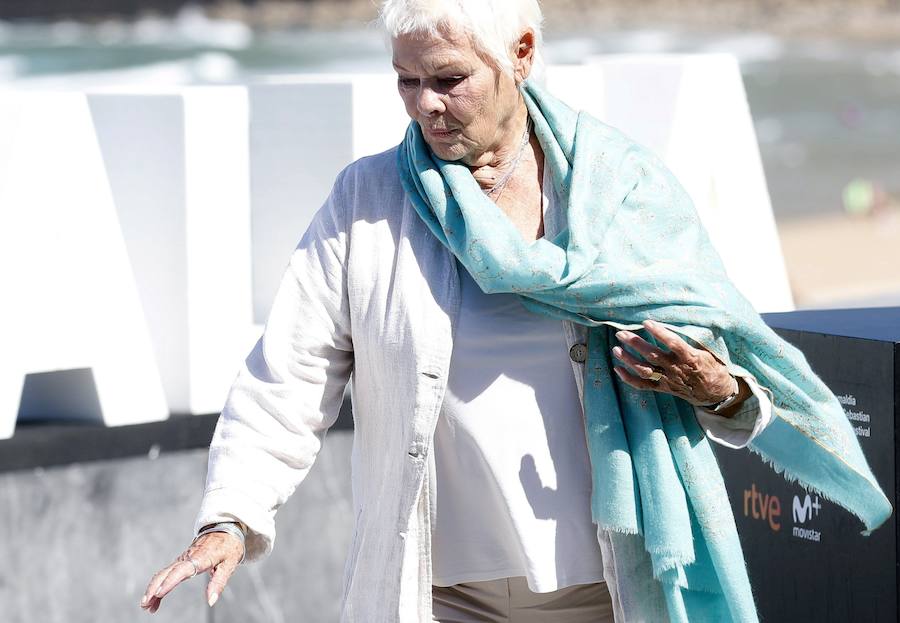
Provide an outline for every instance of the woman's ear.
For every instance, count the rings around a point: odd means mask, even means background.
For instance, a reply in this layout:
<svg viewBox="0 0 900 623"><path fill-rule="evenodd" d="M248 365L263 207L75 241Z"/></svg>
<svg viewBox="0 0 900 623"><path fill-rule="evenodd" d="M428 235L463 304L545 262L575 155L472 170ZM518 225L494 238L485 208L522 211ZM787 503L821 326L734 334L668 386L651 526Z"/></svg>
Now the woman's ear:
<svg viewBox="0 0 900 623"><path fill-rule="evenodd" d="M534 57L535 33L529 27L521 36L515 45L513 51L514 78L517 85L522 83L530 74L532 68Z"/></svg>

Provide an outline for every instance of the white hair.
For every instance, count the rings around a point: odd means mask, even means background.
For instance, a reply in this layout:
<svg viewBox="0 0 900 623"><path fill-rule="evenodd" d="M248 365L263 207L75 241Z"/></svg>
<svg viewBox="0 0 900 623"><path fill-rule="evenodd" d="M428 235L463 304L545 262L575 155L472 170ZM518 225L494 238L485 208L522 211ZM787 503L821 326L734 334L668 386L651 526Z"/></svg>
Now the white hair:
<svg viewBox="0 0 900 623"><path fill-rule="evenodd" d="M541 29L543 18L538 0L384 0L381 5L380 19L389 36L394 37L406 34L421 34L440 35L442 28L457 27L470 36L477 50L494 61L498 69L512 76L513 68L511 57L514 46L527 28L534 31L534 57L531 76L539 80L543 70Z"/></svg>

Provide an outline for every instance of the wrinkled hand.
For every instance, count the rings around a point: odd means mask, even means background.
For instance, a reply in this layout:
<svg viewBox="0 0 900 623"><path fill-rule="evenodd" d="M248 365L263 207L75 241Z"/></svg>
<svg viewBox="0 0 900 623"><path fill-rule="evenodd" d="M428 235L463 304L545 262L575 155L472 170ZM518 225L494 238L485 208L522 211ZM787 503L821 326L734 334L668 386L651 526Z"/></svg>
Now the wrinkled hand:
<svg viewBox="0 0 900 623"><path fill-rule="evenodd" d="M243 545L236 536L223 532L212 532L202 536L195 541L172 563L154 575L148 585L140 604L148 613L154 613L159 609L161 601L167 594L182 582L200 573L210 572L211 577L207 586L207 602L211 608L218 599L243 556Z"/></svg>
<svg viewBox="0 0 900 623"><path fill-rule="evenodd" d="M735 382L741 394L745 394L743 384L730 374L726 366L705 349L694 348L676 333L651 320L645 320L642 324L646 330L668 349L663 350L630 331L620 331L615 334L620 342L630 347L643 357L639 358L617 345L612 350L613 355L626 365L613 367L620 379L638 389L665 392L679 397L696 406L712 405L731 395L735 390ZM651 380L655 372L663 375L657 380Z"/></svg>

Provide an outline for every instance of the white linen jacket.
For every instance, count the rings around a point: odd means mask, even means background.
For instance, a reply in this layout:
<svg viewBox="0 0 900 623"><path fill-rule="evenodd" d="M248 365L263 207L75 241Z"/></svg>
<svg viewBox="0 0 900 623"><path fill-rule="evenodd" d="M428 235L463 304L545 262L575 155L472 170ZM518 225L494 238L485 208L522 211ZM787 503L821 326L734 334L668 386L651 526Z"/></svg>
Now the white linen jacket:
<svg viewBox="0 0 900 623"><path fill-rule="evenodd" d="M355 432L351 463L355 521L352 542L344 572L341 621L366 623L431 622L431 524L435 511L432 439L445 390L460 296L455 258L429 231L405 196L396 170L396 148L352 163L338 177L331 193L290 257L262 335L243 364L229 392L210 447L207 484L195 528L217 521L238 519L248 525L247 560L258 559L270 553L275 535L274 514L309 472L326 433L338 415L345 386L350 382ZM770 416L770 397L749 377L754 394L735 417L729 420L697 410L698 419L712 439L733 447L743 446L765 426ZM615 553L607 533L597 531L617 622L636 620L629 605L640 590L616 584ZM565 322L567 345L585 342L585 328ZM544 220L547 236L563 225L558 218ZM571 363L581 393L583 363Z"/></svg>

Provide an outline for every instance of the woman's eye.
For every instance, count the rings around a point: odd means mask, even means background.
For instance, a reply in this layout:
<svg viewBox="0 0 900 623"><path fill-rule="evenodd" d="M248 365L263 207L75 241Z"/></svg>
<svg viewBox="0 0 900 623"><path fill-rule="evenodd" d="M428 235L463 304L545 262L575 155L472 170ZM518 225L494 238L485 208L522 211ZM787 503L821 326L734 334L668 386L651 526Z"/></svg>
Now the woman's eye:
<svg viewBox="0 0 900 623"><path fill-rule="evenodd" d="M466 76L451 76L444 78L436 78L435 81L440 89L448 89L453 87L465 80ZM416 78L408 78L398 77L398 85L402 88L409 89L418 87L420 81Z"/></svg>
<svg viewBox="0 0 900 623"><path fill-rule="evenodd" d="M453 76L445 78L439 78L439 83L445 86L450 87L457 85L465 79L465 76Z"/></svg>

